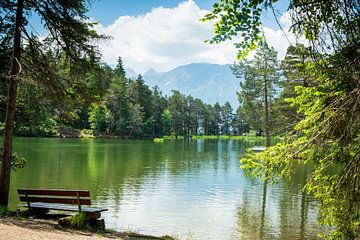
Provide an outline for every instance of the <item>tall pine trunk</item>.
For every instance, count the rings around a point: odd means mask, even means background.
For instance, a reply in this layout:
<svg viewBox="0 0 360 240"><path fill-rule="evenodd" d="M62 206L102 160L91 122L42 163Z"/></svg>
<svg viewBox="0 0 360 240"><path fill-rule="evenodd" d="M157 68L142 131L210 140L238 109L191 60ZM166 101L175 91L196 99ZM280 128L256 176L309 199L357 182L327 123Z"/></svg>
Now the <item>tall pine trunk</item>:
<svg viewBox="0 0 360 240"><path fill-rule="evenodd" d="M6 114L4 134L3 143L3 149L2 164L0 176L0 206L7 206L8 204L9 193L10 179L11 165L12 147L12 143L14 124L14 116L16 104L17 84L17 76L19 73L21 68L20 65L21 43L21 30L23 18L23 4L24 0L18 0L17 5L15 24L14 32L13 47L12 65L9 80L9 87L7 109Z"/></svg>
<svg viewBox="0 0 360 240"><path fill-rule="evenodd" d="M268 92L268 82L265 76L264 79L264 89L265 107L265 146L268 147L271 145L270 133L269 128L270 128L269 123L269 115Z"/></svg>

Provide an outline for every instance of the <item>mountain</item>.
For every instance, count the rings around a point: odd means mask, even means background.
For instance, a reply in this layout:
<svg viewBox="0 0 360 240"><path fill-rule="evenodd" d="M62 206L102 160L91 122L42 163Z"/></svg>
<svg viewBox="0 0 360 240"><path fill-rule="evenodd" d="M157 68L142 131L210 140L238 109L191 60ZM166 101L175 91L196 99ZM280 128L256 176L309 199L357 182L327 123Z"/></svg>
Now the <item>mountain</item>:
<svg viewBox="0 0 360 240"><path fill-rule="evenodd" d="M126 75L128 78L135 78L139 75L131 68L127 68L125 69Z"/></svg>
<svg viewBox="0 0 360 240"><path fill-rule="evenodd" d="M223 65L204 63L193 63L184 66L180 66L167 72L156 72L153 68L144 73L143 77L146 84L153 88L156 84L160 88L164 95L171 96L171 90L177 90L186 95L190 95L196 98L198 98L209 104L213 104L217 102L223 104L228 100L234 109L239 105L236 94L239 89L239 84L240 80L235 77L232 72L229 65Z"/></svg>

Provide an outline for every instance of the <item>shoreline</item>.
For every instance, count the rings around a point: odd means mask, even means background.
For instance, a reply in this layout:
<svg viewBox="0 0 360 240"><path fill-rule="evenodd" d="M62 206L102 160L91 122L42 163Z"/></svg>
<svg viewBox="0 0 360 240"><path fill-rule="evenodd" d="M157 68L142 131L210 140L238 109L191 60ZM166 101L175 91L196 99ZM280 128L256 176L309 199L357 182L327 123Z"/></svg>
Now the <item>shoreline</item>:
<svg viewBox="0 0 360 240"><path fill-rule="evenodd" d="M88 231L65 228L61 227L54 219L50 220L46 219L32 219L5 217L0 217L0 238L6 240L10 240L15 239L19 240L38 239L50 239L55 240L59 239L74 240L78 239L82 240L93 239L109 239L144 240L176 240L173 238L168 236L160 237L145 235L140 234L131 232L119 232L111 230L106 230L103 232L92 232Z"/></svg>

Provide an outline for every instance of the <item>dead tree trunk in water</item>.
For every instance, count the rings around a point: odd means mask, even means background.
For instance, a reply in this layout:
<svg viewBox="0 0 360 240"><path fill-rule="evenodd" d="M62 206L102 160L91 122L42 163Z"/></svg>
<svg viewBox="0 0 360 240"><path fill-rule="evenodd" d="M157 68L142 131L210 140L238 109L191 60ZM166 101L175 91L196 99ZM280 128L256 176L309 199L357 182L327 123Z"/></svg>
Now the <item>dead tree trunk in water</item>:
<svg viewBox="0 0 360 240"><path fill-rule="evenodd" d="M12 65L9 80L9 87L7 107L6 114L4 134L3 143L2 164L0 176L0 206L7 206L8 202L9 194L10 179L11 165L12 147L12 143L14 123L14 115L16 106L17 84L17 76L21 70L20 62L21 46L21 29L23 21L23 6L24 0L17 0L17 6L15 23L13 44Z"/></svg>

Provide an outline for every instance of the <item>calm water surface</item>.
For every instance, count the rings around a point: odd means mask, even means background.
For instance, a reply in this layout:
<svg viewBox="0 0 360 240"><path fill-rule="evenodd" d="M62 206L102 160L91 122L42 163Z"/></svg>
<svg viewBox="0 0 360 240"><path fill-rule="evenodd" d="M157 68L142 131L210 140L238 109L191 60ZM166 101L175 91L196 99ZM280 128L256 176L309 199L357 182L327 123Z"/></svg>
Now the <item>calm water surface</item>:
<svg viewBox="0 0 360 240"><path fill-rule="evenodd" d="M29 161L26 168L13 172L11 180L11 207L18 207L17 188L55 188L90 189L94 205L109 208L108 212L103 213L107 227L119 230L132 230L147 234L162 235L168 234L184 239L314 239L318 231L316 224L316 202L300 191L310 170L311 166L299 168L291 182L282 182L276 185L266 185L259 180L247 177L240 168L239 160L247 147L260 143L232 140L211 140L171 141L160 143L143 140L93 140L71 139L15 138L14 149Z"/></svg>

